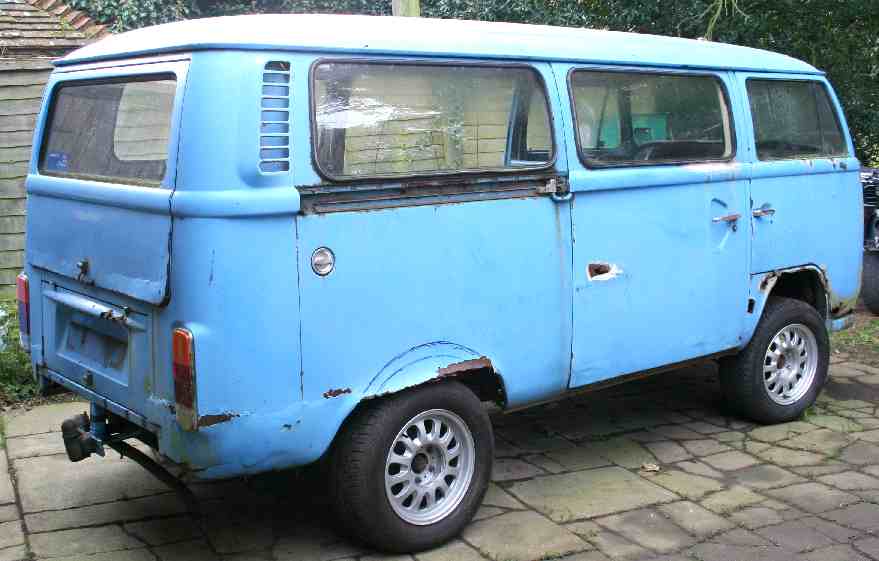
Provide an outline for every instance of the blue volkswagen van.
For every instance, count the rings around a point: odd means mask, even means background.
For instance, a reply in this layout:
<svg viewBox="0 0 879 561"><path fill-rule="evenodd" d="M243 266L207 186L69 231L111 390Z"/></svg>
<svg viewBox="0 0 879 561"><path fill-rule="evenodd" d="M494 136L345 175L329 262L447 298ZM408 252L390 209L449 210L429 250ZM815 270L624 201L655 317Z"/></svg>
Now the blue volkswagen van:
<svg viewBox="0 0 879 561"><path fill-rule="evenodd" d="M77 51L56 62L38 120L28 179L27 264L18 284L23 338L40 381L70 389L92 402L91 414L66 421L63 435L72 461L131 438L141 439L197 479L225 478L327 461L339 518L360 539L385 550L408 551L428 548L451 538L473 517L486 489L492 466L493 436L484 401L512 410L703 360L719 360L724 394L742 415L765 424L795 419L813 402L828 377L828 332L848 325L859 290L863 229L859 166L839 103L822 71L780 54L708 42L589 30L423 19L274 15L188 21L123 33Z"/></svg>

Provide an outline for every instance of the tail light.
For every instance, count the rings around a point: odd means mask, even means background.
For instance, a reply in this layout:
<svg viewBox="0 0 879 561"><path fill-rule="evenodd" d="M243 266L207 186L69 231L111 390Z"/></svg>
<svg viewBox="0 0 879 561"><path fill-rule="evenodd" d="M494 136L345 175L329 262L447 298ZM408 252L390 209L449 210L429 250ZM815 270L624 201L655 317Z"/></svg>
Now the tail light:
<svg viewBox="0 0 879 561"><path fill-rule="evenodd" d="M172 333L173 367L176 419L181 428L188 431L197 430L197 418L198 420L194 345L194 339L192 334L189 330L182 328L175 328Z"/></svg>
<svg viewBox="0 0 879 561"><path fill-rule="evenodd" d="M17 276L16 283L16 289L18 308L20 343L25 350L30 350L30 338L31 328L29 298L29 281L27 275L22 272Z"/></svg>

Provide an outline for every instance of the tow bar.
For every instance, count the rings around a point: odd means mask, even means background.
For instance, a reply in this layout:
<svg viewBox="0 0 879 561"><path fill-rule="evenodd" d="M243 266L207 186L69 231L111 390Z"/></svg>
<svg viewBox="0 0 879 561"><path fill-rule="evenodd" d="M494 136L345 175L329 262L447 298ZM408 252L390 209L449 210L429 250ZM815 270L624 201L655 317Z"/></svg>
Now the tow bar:
<svg viewBox="0 0 879 561"><path fill-rule="evenodd" d="M62 436L67 454L71 462L78 462L83 460L94 454L104 456L103 439L99 437L91 432L91 420L86 412L66 420L62 423L61 428Z"/></svg>
<svg viewBox="0 0 879 561"><path fill-rule="evenodd" d="M200 517L198 502L190 489L178 478L149 456L127 443L125 439L137 437L143 429L136 428L128 432L110 434L104 410L92 404L92 417L84 412L66 420L60 425L66 451L71 462L79 462L95 454L105 457L105 446L132 460L168 486L178 494L193 516Z"/></svg>

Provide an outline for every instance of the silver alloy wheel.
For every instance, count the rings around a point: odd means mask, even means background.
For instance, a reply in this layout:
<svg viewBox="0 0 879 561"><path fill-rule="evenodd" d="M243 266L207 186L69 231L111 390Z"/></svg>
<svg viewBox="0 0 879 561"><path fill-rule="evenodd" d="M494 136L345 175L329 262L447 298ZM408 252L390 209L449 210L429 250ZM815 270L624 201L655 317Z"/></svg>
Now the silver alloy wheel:
<svg viewBox="0 0 879 561"><path fill-rule="evenodd" d="M407 422L395 437L388 452L385 469L385 485L387 498L395 513L406 522L416 525L429 525L440 521L453 512L467 494L475 469L475 444L471 433L465 422L457 415L445 409L433 409L421 413Z"/></svg>
<svg viewBox="0 0 879 561"><path fill-rule="evenodd" d="M779 405L790 405L802 398L809 390L817 372L819 351L817 341L810 328L802 324L791 324L781 329L771 340L764 358L763 369L764 386L770 398Z"/></svg>

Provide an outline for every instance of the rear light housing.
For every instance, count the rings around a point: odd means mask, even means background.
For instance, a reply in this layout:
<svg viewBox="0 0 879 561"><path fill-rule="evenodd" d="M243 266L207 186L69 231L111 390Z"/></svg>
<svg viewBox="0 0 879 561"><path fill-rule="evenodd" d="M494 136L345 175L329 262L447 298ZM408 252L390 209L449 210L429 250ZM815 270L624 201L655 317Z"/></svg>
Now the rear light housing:
<svg viewBox="0 0 879 561"><path fill-rule="evenodd" d="M26 351L30 352L30 336L31 332L29 283L28 276L23 272L16 277L16 292L18 307L19 330L20 336L20 344Z"/></svg>
<svg viewBox="0 0 879 561"><path fill-rule="evenodd" d="M197 390L195 364L194 338L191 332L184 328L175 328L172 333L172 355L176 419L181 428L186 431L197 431L198 416L197 403Z"/></svg>

